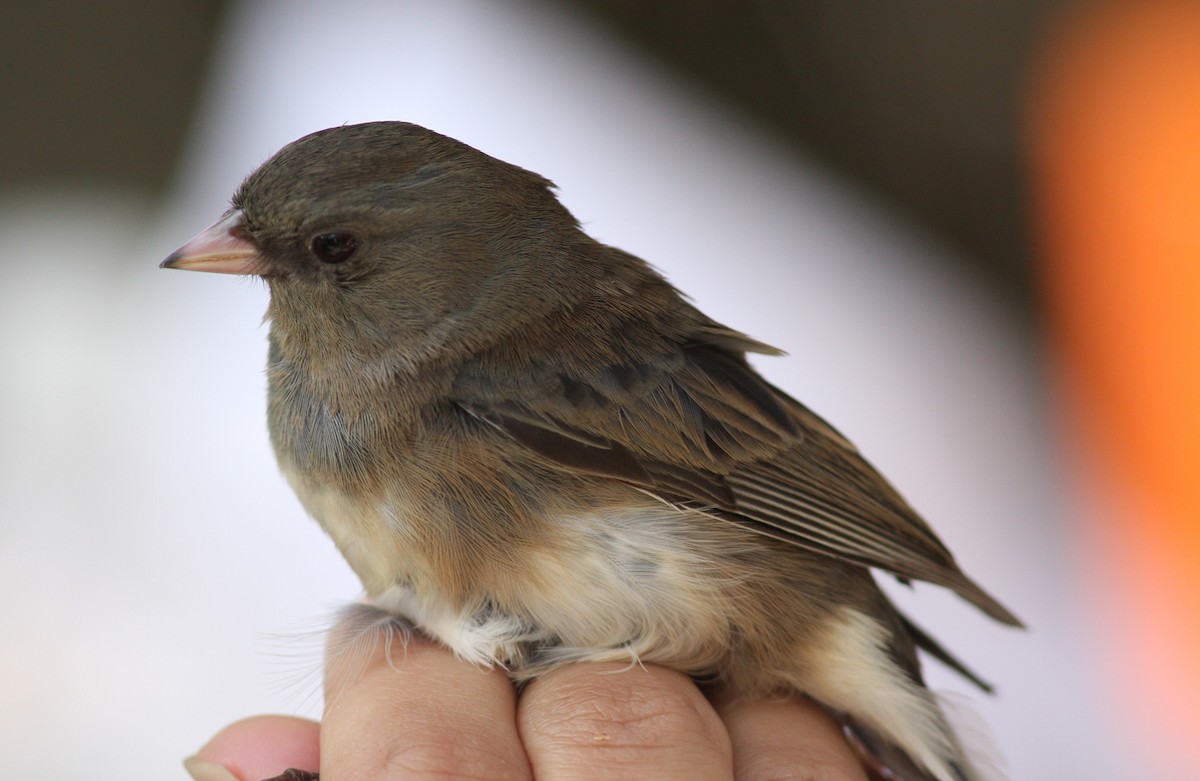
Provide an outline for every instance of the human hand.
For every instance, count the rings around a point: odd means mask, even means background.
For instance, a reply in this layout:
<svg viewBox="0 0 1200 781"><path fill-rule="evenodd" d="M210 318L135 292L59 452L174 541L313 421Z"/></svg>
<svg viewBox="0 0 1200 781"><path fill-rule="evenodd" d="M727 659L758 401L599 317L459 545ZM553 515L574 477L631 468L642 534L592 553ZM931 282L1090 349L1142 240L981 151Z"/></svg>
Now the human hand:
<svg viewBox="0 0 1200 781"><path fill-rule="evenodd" d="M402 648L375 642L368 657L333 653L326 674L327 704L322 724L285 716L257 716L229 725L188 761L188 769L198 781L254 781L279 775L286 768L320 769L322 781L392 779L537 779L543 781L638 779L705 781L747 781L820 778L826 781L866 781L866 773L836 721L817 705L801 700L711 702L688 677L663 667L604 664L568 664L532 682L518 694L502 669L485 670L459 660L435 643L414 634Z"/></svg>

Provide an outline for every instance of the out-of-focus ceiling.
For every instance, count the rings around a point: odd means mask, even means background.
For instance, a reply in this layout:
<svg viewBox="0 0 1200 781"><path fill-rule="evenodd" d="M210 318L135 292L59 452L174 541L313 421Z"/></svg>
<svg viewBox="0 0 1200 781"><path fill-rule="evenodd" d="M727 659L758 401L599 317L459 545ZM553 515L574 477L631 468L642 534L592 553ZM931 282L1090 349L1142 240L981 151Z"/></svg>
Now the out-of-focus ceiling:
<svg viewBox="0 0 1200 781"><path fill-rule="evenodd" d="M578 6L679 72L703 84L802 149L852 179L984 270L991 282L1018 300L1028 300L1029 256L1021 146L1021 95L1037 36L1058 0L1010 0L1004 3L964 3L952 0L881 3L874 0L657 0L559 0ZM154 192L165 185L195 106L205 66L227 3L210 0L120 0L109 2L11 0L0 5L0 70L7 117L0 132L0 183L92 182Z"/></svg>

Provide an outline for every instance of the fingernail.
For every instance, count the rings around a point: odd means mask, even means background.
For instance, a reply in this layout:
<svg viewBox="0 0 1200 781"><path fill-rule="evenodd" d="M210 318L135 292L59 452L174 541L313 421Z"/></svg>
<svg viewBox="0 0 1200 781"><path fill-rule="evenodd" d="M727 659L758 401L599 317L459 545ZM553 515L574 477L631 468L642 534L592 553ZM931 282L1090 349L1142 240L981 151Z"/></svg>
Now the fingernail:
<svg viewBox="0 0 1200 781"><path fill-rule="evenodd" d="M194 781L241 781L229 769L217 763L200 759L195 756L184 759L183 764L185 769Z"/></svg>

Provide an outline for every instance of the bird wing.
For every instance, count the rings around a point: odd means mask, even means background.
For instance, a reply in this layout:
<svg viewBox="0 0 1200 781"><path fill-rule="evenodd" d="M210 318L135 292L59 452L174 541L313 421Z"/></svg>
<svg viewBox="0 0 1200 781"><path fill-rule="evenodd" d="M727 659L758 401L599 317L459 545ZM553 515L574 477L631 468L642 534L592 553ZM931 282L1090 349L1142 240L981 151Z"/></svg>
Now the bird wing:
<svg viewBox="0 0 1200 781"><path fill-rule="evenodd" d="M641 359L597 368L591 361L555 362L510 378L498 395L494 370L464 369L465 382L456 383L456 402L466 411L558 467L623 480L676 505L696 509L782 541L862 565L887 570L903 580L918 579L951 588L999 621L1019 626L1019 620L960 571L950 552L900 495L833 426L759 376L746 362L744 351L774 351L734 331L711 323L685 344ZM479 387L482 375L489 374L490 393L465 392Z"/></svg>

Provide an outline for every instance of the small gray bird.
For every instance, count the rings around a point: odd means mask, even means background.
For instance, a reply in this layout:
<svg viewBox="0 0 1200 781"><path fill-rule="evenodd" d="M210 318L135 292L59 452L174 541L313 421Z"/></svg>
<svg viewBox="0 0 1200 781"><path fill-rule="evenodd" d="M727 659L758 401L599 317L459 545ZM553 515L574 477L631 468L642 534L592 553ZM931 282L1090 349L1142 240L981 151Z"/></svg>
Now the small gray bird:
<svg viewBox="0 0 1200 781"><path fill-rule="evenodd" d="M754 372L744 355L779 351L704 316L641 259L591 239L557 199L548 180L411 123L379 122L318 131L283 148L244 181L225 216L165 260L163 267L262 276L270 287L269 430L280 467L306 508L332 537L378 607L407 619L468 661L503 665L518 682L570 661L631 660L666 665L748 698L801 691L827 706L885 767L911 781L969 781L977 776L920 673L918 647L987 686L899 612L873 582L869 567L950 588L999 622L1019 627L1018 619L965 575L931 529L838 431Z"/></svg>

